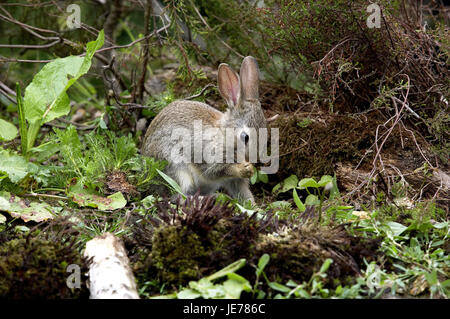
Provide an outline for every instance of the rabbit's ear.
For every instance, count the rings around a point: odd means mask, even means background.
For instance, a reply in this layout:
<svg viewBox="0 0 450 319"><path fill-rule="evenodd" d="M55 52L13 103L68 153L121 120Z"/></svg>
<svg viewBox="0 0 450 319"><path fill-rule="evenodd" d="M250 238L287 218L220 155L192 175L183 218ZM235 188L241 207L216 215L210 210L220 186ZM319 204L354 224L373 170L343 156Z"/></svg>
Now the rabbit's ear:
<svg viewBox="0 0 450 319"><path fill-rule="evenodd" d="M218 85L219 91L221 95L226 101L229 107L235 107L239 104L240 100L240 78L227 64L223 63L219 65L218 72Z"/></svg>
<svg viewBox="0 0 450 319"><path fill-rule="evenodd" d="M257 64L256 59L251 56L246 56L241 65L240 73L242 90L242 94L244 99L259 99L259 69Z"/></svg>

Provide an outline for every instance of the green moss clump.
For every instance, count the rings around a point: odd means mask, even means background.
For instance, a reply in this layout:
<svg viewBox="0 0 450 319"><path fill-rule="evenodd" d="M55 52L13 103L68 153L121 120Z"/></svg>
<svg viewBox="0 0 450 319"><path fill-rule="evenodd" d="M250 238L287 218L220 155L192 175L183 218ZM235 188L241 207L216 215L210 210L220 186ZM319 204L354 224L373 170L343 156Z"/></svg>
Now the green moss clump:
<svg viewBox="0 0 450 319"><path fill-rule="evenodd" d="M160 204L158 208L158 219L150 218L135 226L135 233L140 238L152 238L145 241L145 249L139 252L148 251L145 263L135 262L134 267L136 273L147 273L138 280L151 281L157 279L174 287L185 285L191 280L197 280L214 272L243 257L249 263L238 272L250 281L255 280L255 270L251 265L257 264L260 257L267 252L272 259L264 271L271 280L285 282L290 279L301 282L309 279L314 272L318 271L326 259L330 257L334 261L328 272L329 280L337 278L341 279L358 273L364 257L368 260L377 258L378 241L351 236L343 228L328 226L320 227L313 223L294 221L287 222L278 220L270 212L262 219L255 214L251 215L237 212L229 205L218 205L212 197L200 199L188 198L184 204L173 207L165 203ZM131 261L141 259L131 257Z"/></svg>
<svg viewBox="0 0 450 319"><path fill-rule="evenodd" d="M76 264L81 266L80 273L85 273L84 268L84 264L79 253L72 243L62 240L50 240L39 237L35 232L24 238L16 238L3 242L0 246L0 297L11 299L21 299L38 298L55 299L88 297L88 290L82 285L81 289L70 289L67 285L66 281L70 273L67 272L67 266L71 264Z"/></svg>
<svg viewBox="0 0 450 319"><path fill-rule="evenodd" d="M318 271L327 258L332 258L333 262L329 268L327 280L331 283L335 280L340 281L345 281L347 276L359 273L364 258L369 261L377 258L380 253L377 252L379 241L351 236L341 227L319 226L312 223L297 225L276 236L272 234L261 235L255 247L255 255L259 256L265 253L269 254L271 258L265 272L271 280L285 282L290 279L299 282L308 281L314 273Z"/></svg>
<svg viewBox="0 0 450 319"><path fill-rule="evenodd" d="M167 226L161 226L155 230L153 237L153 242L152 251L149 257L152 263L157 270L162 281L180 284L187 281L196 279L201 276L199 261L207 255L198 235L194 233L188 233L185 227L181 229L172 225Z"/></svg>

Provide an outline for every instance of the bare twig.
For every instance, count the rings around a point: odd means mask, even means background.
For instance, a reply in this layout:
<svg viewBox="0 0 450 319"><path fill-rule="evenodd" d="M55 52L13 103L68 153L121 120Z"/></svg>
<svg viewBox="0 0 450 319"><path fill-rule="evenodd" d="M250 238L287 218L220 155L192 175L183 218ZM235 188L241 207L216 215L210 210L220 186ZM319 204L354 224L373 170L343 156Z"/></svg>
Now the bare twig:
<svg viewBox="0 0 450 319"><path fill-rule="evenodd" d="M47 44L39 45L33 45L15 44L0 44L0 48L13 48L32 49L39 49L48 48L60 43L61 42L61 38L57 40Z"/></svg>
<svg viewBox="0 0 450 319"><path fill-rule="evenodd" d="M111 50L124 48L128 48L140 42L144 41L149 38L160 33L160 32L164 31L169 28L170 24L166 26L162 27L147 35L141 38L135 40L128 44L124 45L117 45L104 48L100 49L96 51L96 54L106 51ZM86 55L85 54L85 53L81 55L82 56Z"/></svg>
<svg viewBox="0 0 450 319"><path fill-rule="evenodd" d="M190 0L190 3L193 8L202 22L207 28L209 32L213 32L213 30L206 21L201 14L193 2L193 1ZM226 42L216 35L216 37L221 43L235 54L241 58L244 58L244 56L238 52L226 43Z"/></svg>
<svg viewBox="0 0 450 319"><path fill-rule="evenodd" d="M204 87L202 89L199 93L188 97L184 98L184 100L190 100L198 97L202 95L203 95L207 88L214 87L215 87L215 85L210 83L208 84Z"/></svg>
<svg viewBox="0 0 450 319"><path fill-rule="evenodd" d="M150 44L149 42L149 38L146 38L143 48L142 73L138 83L136 87L136 95L134 97L135 89L132 93L133 97L132 101L136 101L136 96L138 101L142 102L145 89L145 81L147 73L147 66L149 58L149 48ZM145 8L144 25L146 37L148 34L150 26L150 18L152 11L152 0L146 0Z"/></svg>
<svg viewBox="0 0 450 319"><path fill-rule="evenodd" d="M377 127L376 135L374 144L376 149L376 153L373 160L372 164L373 168L368 177L354 189L345 195L343 197L348 197L358 191L363 187L368 184L375 174L377 170L376 162L380 160L380 164L383 169L379 172L383 172L384 168L383 162L381 156L381 151L385 143L391 134L393 130L401 120L401 115L406 104L409 93L410 85L410 79L408 75L405 75L408 81L406 87L407 91L404 97L404 101L402 101L402 106L400 110L397 109L396 102L397 101L393 100L396 111L396 114L385 122L382 126L384 126L391 121L393 121L393 123L386 133L385 136L380 145L378 145L378 130L381 125Z"/></svg>

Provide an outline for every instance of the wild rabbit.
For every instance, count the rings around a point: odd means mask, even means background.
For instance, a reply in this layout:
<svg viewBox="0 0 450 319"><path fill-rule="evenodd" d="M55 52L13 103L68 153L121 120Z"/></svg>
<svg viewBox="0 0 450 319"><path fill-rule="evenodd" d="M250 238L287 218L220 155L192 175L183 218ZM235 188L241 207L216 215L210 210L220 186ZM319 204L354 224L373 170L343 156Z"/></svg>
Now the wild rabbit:
<svg viewBox="0 0 450 319"><path fill-rule="evenodd" d="M228 106L227 112L223 113L204 103L194 101L180 100L171 103L155 117L148 128L143 141L141 152L145 155L169 162L164 172L179 184L184 194L193 195L199 191L201 195L213 193L217 190L223 188L231 197L241 200L249 200L254 204L254 199L249 187L249 178L253 173L253 165L248 160L249 144L257 142L257 136L254 132L261 128L266 128L267 124L259 100L259 71L256 60L248 55L242 62L240 70L240 76L224 63L220 64L218 71L218 86L220 94L225 100ZM198 160L198 155L204 154L206 150L214 154L215 161L202 158ZM239 161L228 161L230 153L246 159ZM185 139L189 142L180 148L180 139ZM239 143L244 146L245 157L242 153L242 148L236 147ZM183 157L183 151L189 155ZM198 123L201 125L199 130Z"/></svg>

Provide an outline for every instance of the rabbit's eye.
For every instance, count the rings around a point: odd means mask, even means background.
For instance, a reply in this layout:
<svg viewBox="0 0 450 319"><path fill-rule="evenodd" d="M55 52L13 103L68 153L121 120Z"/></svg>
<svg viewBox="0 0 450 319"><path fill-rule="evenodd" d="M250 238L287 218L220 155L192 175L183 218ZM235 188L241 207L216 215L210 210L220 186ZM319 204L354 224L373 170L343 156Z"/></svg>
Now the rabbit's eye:
<svg viewBox="0 0 450 319"><path fill-rule="evenodd" d="M240 136L241 140L242 141L246 144L248 144L249 138L248 134L244 132L242 132Z"/></svg>

